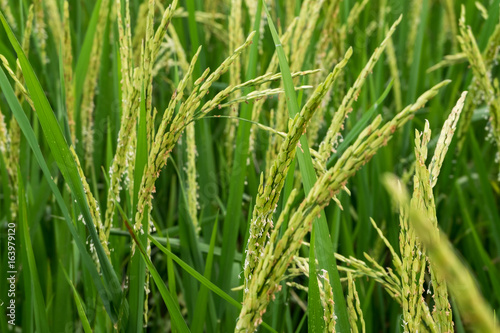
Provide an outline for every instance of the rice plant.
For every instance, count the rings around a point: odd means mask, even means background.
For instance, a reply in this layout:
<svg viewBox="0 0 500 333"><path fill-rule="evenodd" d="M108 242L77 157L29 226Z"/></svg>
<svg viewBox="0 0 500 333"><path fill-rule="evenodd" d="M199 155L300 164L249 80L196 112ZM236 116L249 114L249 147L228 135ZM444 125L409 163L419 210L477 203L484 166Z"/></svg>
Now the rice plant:
<svg viewBox="0 0 500 333"><path fill-rule="evenodd" d="M317 0L107 0L87 1L65 0L0 0L0 332L410 332L500 332L497 315L500 304L500 165L500 90L498 65L500 45L500 0L473 1Z"/></svg>

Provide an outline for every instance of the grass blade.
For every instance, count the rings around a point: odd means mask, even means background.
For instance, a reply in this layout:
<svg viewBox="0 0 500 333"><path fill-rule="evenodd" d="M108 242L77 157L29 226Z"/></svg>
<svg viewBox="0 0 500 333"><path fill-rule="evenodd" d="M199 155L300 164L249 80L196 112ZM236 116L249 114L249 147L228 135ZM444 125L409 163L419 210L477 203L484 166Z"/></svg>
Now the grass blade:
<svg viewBox="0 0 500 333"><path fill-rule="evenodd" d="M22 243L21 250L24 254L23 254L28 260L28 267L31 277L31 282L33 286L34 296L34 304L35 322L37 330L41 332L50 332L48 322L45 303L40 283L37 267L35 261L29 229L27 220L28 216L23 180L20 170L18 170L18 191L19 213L19 217L21 233L21 245Z"/></svg>
<svg viewBox="0 0 500 333"><path fill-rule="evenodd" d="M310 246L309 259L309 278L308 301L308 332L323 332L324 330L323 309L321 304L321 300L319 287L316 269L315 246L315 240L316 232L314 225L311 234Z"/></svg>
<svg viewBox="0 0 500 333"><path fill-rule="evenodd" d="M199 288L198 296L196 302L196 307L194 313L194 318L196 318L192 325L192 332L196 333L199 332L203 332L203 328L205 321L205 317L207 308L208 300L208 293L209 289L204 285ZM218 217L217 217L214 225L210 242L209 252L208 252L205 269L204 276L207 280L210 280L212 272L212 268L214 252L218 223Z"/></svg>
<svg viewBox="0 0 500 333"><path fill-rule="evenodd" d="M85 333L92 333L92 330L88 321L88 319L86 315L84 305L82 300L78 293L78 292L68 276L66 270L65 271L62 267L62 271L68 283L71 287L73 294L78 313L82 326L83 329Z"/></svg>
<svg viewBox="0 0 500 333"><path fill-rule="evenodd" d="M133 230L133 228L130 224L123 210L120 205L116 205L118 209L121 214L126 226L142 257L146 264L149 271L152 276L155 283L159 290L172 319L175 328L181 332L190 332L183 318L181 313L174 300L172 296L155 267L151 261L148 254L145 249L144 245L137 235Z"/></svg>

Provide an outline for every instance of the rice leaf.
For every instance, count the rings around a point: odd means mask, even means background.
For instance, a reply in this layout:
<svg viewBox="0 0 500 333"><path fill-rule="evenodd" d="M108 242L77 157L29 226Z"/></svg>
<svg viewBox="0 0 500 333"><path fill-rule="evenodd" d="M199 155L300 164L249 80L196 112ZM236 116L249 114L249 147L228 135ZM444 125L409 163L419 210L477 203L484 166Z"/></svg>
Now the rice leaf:
<svg viewBox="0 0 500 333"><path fill-rule="evenodd" d="M70 285L73 292L74 299L82 326L83 329L85 333L91 333L92 331L87 316L86 316L84 304L79 294L68 275L65 269L61 268L68 283Z"/></svg>
<svg viewBox="0 0 500 333"><path fill-rule="evenodd" d="M137 247L157 287L166 305L176 329L183 333L190 331L185 322L172 296L155 267L151 261L143 243L134 231L123 210L119 204L117 207L131 236Z"/></svg>
<svg viewBox="0 0 500 333"><path fill-rule="evenodd" d="M311 234L310 246L309 255L309 277L308 300L308 332L323 332L325 323L323 317L323 311L321 303L321 299L316 269L315 246L315 240L316 232L314 225Z"/></svg>
<svg viewBox="0 0 500 333"><path fill-rule="evenodd" d="M28 267L31 278L31 284L33 285L34 297L34 309L36 329L42 332L49 332L49 329L45 302L41 286L32 245L28 223L28 214L24 188L23 179L20 171L18 168L18 191L19 213L20 228L21 230L21 249L23 256L28 259Z"/></svg>

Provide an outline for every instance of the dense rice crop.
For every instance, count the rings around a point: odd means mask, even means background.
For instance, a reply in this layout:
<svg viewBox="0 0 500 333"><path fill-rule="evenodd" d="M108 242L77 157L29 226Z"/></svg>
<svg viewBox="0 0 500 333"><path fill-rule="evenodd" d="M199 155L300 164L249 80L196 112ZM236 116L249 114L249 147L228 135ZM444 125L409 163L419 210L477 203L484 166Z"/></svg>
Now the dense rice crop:
<svg viewBox="0 0 500 333"><path fill-rule="evenodd" d="M410 0L181 0L96 0L0 0L0 332L8 332L325 332L500 332L496 310L500 305L500 154L500 91L498 62L500 46L500 0Z"/></svg>

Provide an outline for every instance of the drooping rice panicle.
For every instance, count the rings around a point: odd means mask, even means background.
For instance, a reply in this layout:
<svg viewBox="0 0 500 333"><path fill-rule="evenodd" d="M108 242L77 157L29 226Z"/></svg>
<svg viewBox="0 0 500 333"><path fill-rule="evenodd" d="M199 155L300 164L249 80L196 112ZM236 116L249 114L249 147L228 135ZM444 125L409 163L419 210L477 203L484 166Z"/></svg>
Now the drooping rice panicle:
<svg viewBox="0 0 500 333"><path fill-rule="evenodd" d="M126 170L130 136L136 124L141 86L137 87L134 83L131 39L130 26L130 21L129 2L126 0L126 15L124 19L122 18L121 11L117 9L118 27L120 39L120 51L122 70L122 112L121 123L118 135L118 142L115 155L110 168L110 185L107 198L107 207L105 215L104 231L109 239L109 232L112 225L115 203L115 198L119 199L118 195L120 186L120 182ZM145 55L149 60L142 60L141 65L149 61L149 65L142 66L148 68L153 64L160 49L162 40L166 32L166 27L170 22L178 0L174 0L170 6L165 11L152 41L148 42L148 51ZM150 72L146 72L141 82L147 82L149 87L152 79ZM118 8L121 8L121 0L117 0ZM147 108L151 106L148 101Z"/></svg>
<svg viewBox="0 0 500 333"><path fill-rule="evenodd" d="M65 85L65 96L66 98L65 103L71 139L74 145L76 138L76 130L75 117L74 104L75 102L73 76L73 61L71 37L70 21L68 0L64 1L64 17L63 24L64 28L63 41L63 66Z"/></svg>
<svg viewBox="0 0 500 333"><path fill-rule="evenodd" d="M436 146L435 152L429 165L430 183L431 188L435 186L442 165L449 146L457 127L457 124L464 106L465 100L466 95L467 97L467 92L463 92L460 98L447 119L444 124L439 137L439 140Z"/></svg>
<svg viewBox="0 0 500 333"><path fill-rule="evenodd" d="M341 28L340 35L341 40L345 40L346 38L347 33L351 33L355 27L356 23L358 20L361 13L366 6L368 2L368 0L363 0L363 1L355 3L349 12L349 16L348 16L347 20Z"/></svg>
<svg viewBox="0 0 500 333"><path fill-rule="evenodd" d="M401 90L401 82L397 62L396 54L394 46L393 38L390 38L387 43L386 50L388 60L389 68L393 82L393 90L395 102L396 109L402 109L403 106Z"/></svg>
<svg viewBox="0 0 500 333"><path fill-rule="evenodd" d="M84 190L93 220L98 230L101 230L103 226L100 211L99 205L97 201L91 191L78 157L72 146L70 146L70 150L76 163L79 175L81 179ZM100 234L100 241L109 259L110 253L108 246L108 240L104 238L104 234ZM99 265L99 260L94 250L93 257L97 265ZM84 221L82 218L82 222Z"/></svg>
<svg viewBox="0 0 500 333"><path fill-rule="evenodd" d="M62 41L63 28L63 24L61 18L59 14L59 9L56 0L45 0L44 2L46 9L48 25L54 38L54 42L58 47Z"/></svg>
<svg viewBox="0 0 500 333"><path fill-rule="evenodd" d="M425 165L425 160L427 156L427 147L422 146L419 152L416 151L417 160L416 169L415 187L420 189L420 193L413 193L421 202L417 206L420 211L427 211L428 220L433 222L436 234L438 232L438 228L434 198L432 190L436 183L438 175L446 153L453 137L460 114L463 108L465 99L467 92L463 92L461 97L445 122L442 130L433 156L428 169ZM453 325L451 311L451 306L448 299L448 293L446 283L438 268L431 260L429 268L433 285L434 293L435 308L433 314L434 319L440 331L453 331Z"/></svg>
<svg viewBox="0 0 500 333"><path fill-rule="evenodd" d="M344 262L347 266L339 266L339 271L349 272L355 276L366 276L371 278L382 285L391 297L401 303L401 282L399 277L392 270L380 269L378 265L374 265L374 267L370 267L362 260L351 257L347 258L340 254L336 253L335 255L337 260ZM372 260L368 259L368 261L373 262ZM365 256L369 257L366 253Z"/></svg>
<svg viewBox="0 0 500 333"><path fill-rule="evenodd" d="M135 28L133 33L132 42L133 58L135 62L139 62L141 59L141 46L144 40L146 40L146 26L148 23L148 14L150 10L150 1L143 1L139 6L136 19L136 23Z"/></svg>
<svg viewBox="0 0 500 333"><path fill-rule="evenodd" d="M456 51L457 49L457 41L455 37L458 33L456 17L454 9L454 1L452 0L443 0L446 16L446 26L449 31L450 37L452 44L452 50Z"/></svg>
<svg viewBox="0 0 500 333"><path fill-rule="evenodd" d="M345 56L343 61L337 65L324 82L318 86L299 114L291 122L289 131L279 150L277 158L267 171L265 187L263 175L261 177L258 194L252 215L252 219L250 223L249 236L245 251L246 255L244 267L245 285L245 292L248 287L255 268L259 264L269 232L273 229L272 216L275 210L282 189L284 185L285 177L292 161L295 156L295 152L300 138L305 131L308 121L309 121L324 97L330 89L336 78L347 63L352 53L350 48Z"/></svg>
<svg viewBox="0 0 500 333"><path fill-rule="evenodd" d="M409 33L406 42L406 49L408 54L406 58L407 60L407 64L409 67L414 59L414 51L417 34L418 29L417 28L421 23L422 25L421 18L421 14L423 5L423 1L419 0L412 0L410 4L410 8L409 13L410 13L409 22L409 26L413 28L409 30Z"/></svg>
<svg viewBox="0 0 500 333"><path fill-rule="evenodd" d="M35 38L39 46L40 50L40 57L42 64L46 64L49 60L46 53L47 37L44 9L42 0L34 0L33 2L35 15L34 32Z"/></svg>
<svg viewBox="0 0 500 333"><path fill-rule="evenodd" d="M420 303L423 290L424 278L426 263L425 253L423 251L413 229L409 226L408 212L402 209L400 211L400 223L401 227L400 234L400 249L402 260L401 280L402 282L402 293L403 323L405 332L412 332L418 330L421 325L422 316ZM417 170L421 163L425 165L425 160L427 156L427 145L430 139L430 130L427 121L422 137L417 131L415 141L415 151L417 162L416 161ZM411 204L414 206L422 206L425 204L421 198L426 195L422 193L422 187L417 176L414 176L414 195Z"/></svg>
<svg viewBox="0 0 500 333"><path fill-rule="evenodd" d="M496 143L500 148L500 93L492 82L491 68L489 66L492 61L492 57L497 54L500 43L500 27L497 28L490 43L486 52L488 56L488 65L480 51L470 27L466 26L465 19L465 7L462 6L462 13L459 22L459 28L460 34L457 38L463 51L467 57L473 72L475 80L471 85L477 85L478 90L472 89L472 93L480 92L486 103L489 107L489 117L493 138ZM471 105L467 105L464 125L461 126L460 133L463 136L469 124L472 114ZM471 96L469 103L475 102L478 96Z"/></svg>
<svg viewBox="0 0 500 333"><path fill-rule="evenodd" d="M312 35L322 7L324 3L324 0L315 1L309 0L305 0L302 4L300 11L300 14L295 25L294 32L290 39L290 56L289 54L290 61L289 65L292 72L296 72L302 68L310 40ZM289 117L286 105L286 99L279 99L276 111L276 129L280 131L286 131ZM275 141L271 148L277 153L280 141Z"/></svg>
<svg viewBox="0 0 500 333"><path fill-rule="evenodd" d="M237 47L243 43L243 31L241 23L242 19L242 0L231 0L231 12L229 18L228 31L229 29L229 49L232 53ZM226 128L227 138L225 143L226 155L226 159L229 168L231 168L235 143L234 142L236 134L236 127L237 123L236 119L231 119L226 122ZM235 86L241 82L241 63L240 58L236 58L229 70L230 79L229 83L231 86ZM228 108L228 115L237 117L239 113L239 109L237 105ZM238 90L230 96L235 99L239 98L242 93Z"/></svg>
<svg viewBox="0 0 500 333"><path fill-rule="evenodd" d="M17 201L15 197L17 193L17 184L13 182L17 180L17 177L14 175L17 174L15 163L10 155L11 151L11 141L9 133L6 124L4 114L0 108L0 154L6 169L8 178L8 182L11 190L10 197L11 202L10 209L10 220L15 221L17 214Z"/></svg>
<svg viewBox="0 0 500 333"><path fill-rule="evenodd" d="M427 73L429 73L444 67L453 66L451 65L462 63L466 61L467 61L467 57L465 53L460 52L460 53L448 55L444 56L443 60L432 66L427 70Z"/></svg>
<svg viewBox="0 0 500 333"><path fill-rule="evenodd" d="M18 73L14 73L14 72L10 66L8 61L4 56L0 54L0 62L1 60L3 66L6 70L9 75L15 83L15 86L19 93L17 96L20 101L24 99L26 100L33 110L34 110L33 102L32 101L22 81L23 80L22 76Z"/></svg>
<svg viewBox="0 0 500 333"><path fill-rule="evenodd" d="M439 271L446 281L453 295L461 313L464 323L471 327L473 331L480 332L496 332L500 329L495 321L495 315L477 288L475 280L457 256L452 246L445 236L437 230L428 217L427 213L409 205L408 193L402 186L398 179L393 176L386 176L385 183L387 189L396 203L409 211L409 219L420 240L426 248L431 261Z"/></svg>
<svg viewBox="0 0 500 333"><path fill-rule="evenodd" d="M17 28L16 20L15 20L8 0L1 0L0 3L0 7L4 14L7 21L12 29L16 30Z"/></svg>
<svg viewBox="0 0 500 333"><path fill-rule="evenodd" d="M321 0L313 1L309 0L305 0L302 4L298 21L297 22L294 33L291 39L291 50L295 50L290 54L290 68L292 72L300 70L304 62L305 56L306 58L307 47L310 41L319 16L320 12L325 1Z"/></svg>
<svg viewBox="0 0 500 333"><path fill-rule="evenodd" d="M493 133L498 132L494 127L493 120L499 117L493 113L498 112L498 105L500 102L493 100L492 91L493 87L489 81L492 78L491 71L499 51L500 41L500 20L496 25L494 30L489 39L486 47L481 56L476 42L469 28L465 28L465 10L463 10L460 21L460 36L456 36L462 48L465 59L468 60L472 67L474 76L469 87L469 97L466 102L462 118L458 131L458 146L459 152L463 147L464 141L473 116L473 112L483 99L491 107L490 114ZM498 101L499 94L498 90L493 93ZM498 137L495 138L498 144Z"/></svg>
<svg viewBox="0 0 500 333"><path fill-rule="evenodd" d="M224 26L220 22L226 20L226 16L221 13L213 13L204 11L196 10L194 14L196 22L203 25L207 29L204 29L205 33L205 38L206 40L210 39L211 34L224 44L228 44L229 35ZM183 8L178 8L174 14L174 18L185 18L189 15L187 11ZM162 8L159 2L159 7Z"/></svg>
<svg viewBox="0 0 500 333"><path fill-rule="evenodd" d="M408 106L383 126L379 128L381 117L377 116L372 123L363 130L356 141L348 148L337 161L335 165L317 180L310 192L291 217L286 230L278 242L278 236L280 232L277 227L273 229L260 255L260 259L249 282L243 300L243 306L236 327L236 332L253 332L262 322L262 316L275 293L281 289L280 283L283 276L293 258L297 253L302 241L310 230L313 222L320 212L345 185L347 181L360 168L370 160L380 147L386 144L396 130L402 126L430 99L435 96L440 88L450 82L443 81L420 96L414 104Z"/></svg>
<svg viewBox="0 0 500 333"><path fill-rule="evenodd" d="M351 328L352 332L359 332L358 325L358 321L361 325L361 332L363 333L366 331L364 317L361 308L359 297L353 277L351 272L347 272L348 284L348 290L347 301L349 313L349 319L351 324Z"/></svg>
<svg viewBox="0 0 500 333"><path fill-rule="evenodd" d="M89 168L93 161L94 137L94 110L95 108L94 99L97 87L104 39L104 32L109 13L109 0L103 0L99 9L99 13L97 26L94 37L94 41L92 45L92 50L90 56L90 63L93 64L89 67L84 80L82 95L82 101L80 109L80 119L82 131L82 137L85 154L85 163L84 167Z"/></svg>
<svg viewBox="0 0 500 333"><path fill-rule="evenodd" d="M316 51L316 67L321 68L328 69L338 62L340 57L345 53L344 40L341 31L339 15L338 14L340 1L329 1L325 11L325 16L330 18L325 23L323 27ZM320 130L324 123L324 117L325 111L331 100L333 93L331 92L325 96L325 97L310 122L307 133L309 146L313 147L316 143ZM325 74L319 75L313 78L313 85L318 84L324 80L326 76L326 71L324 71ZM342 82L344 77L340 77L337 81ZM343 84L337 83L338 88ZM284 43L283 39L279 39Z"/></svg>
<svg viewBox="0 0 500 333"><path fill-rule="evenodd" d="M150 161L144 171L140 187L136 218L135 230L141 230L142 217L150 212L152 195L155 191L155 182L158 177L161 170L165 164L169 155L186 126L197 117L201 118L216 107L223 99L227 97L227 93L234 87L228 87L202 106L200 111L195 115L195 112L198 108L202 99L207 93L212 84L225 72L234 60L252 41L253 33L251 33L243 45L236 49L234 53L227 58L213 73L208 76L208 69L194 84L193 90L187 99L180 105L178 113L170 123L170 127L167 132L167 127L173 114L174 109L180 99L179 94L182 96L182 90L178 88L170 102L169 106L165 112L160 127L157 132L149 154L148 161ZM185 85L190 78L191 73L187 73L179 85L180 86Z"/></svg>
<svg viewBox="0 0 500 333"><path fill-rule="evenodd" d="M424 291L423 284L423 278L426 266L425 251L410 224L410 218L407 210L401 209L400 218L401 223L400 244L401 260L379 228L372 222L378 233L389 249L393 257L393 263L400 278L390 276L369 256L364 254L375 267L374 273L369 271L355 261L342 260L351 264L357 271L372 277L381 283L401 304L403 308L403 327L405 331L412 332L423 328L421 320L423 320L431 331L448 332L453 330L452 318L446 283L431 260L429 267L434 293L434 310L430 314L429 307L420 295ZM464 104L466 93L464 92L444 125L428 170L426 166L427 148L431 135L428 121L422 134L417 132L415 136L416 172L414 179L414 192L410 204L412 208L426 213L427 218L432 221L437 232L437 225L436 212L432 188L435 184L443 160L454 133L459 116ZM433 172L436 178L432 177L429 169Z"/></svg>
<svg viewBox="0 0 500 333"><path fill-rule="evenodd" d="M227 108L244 102L248 103L249 101L256 100L265 99L269 96L283 94L285 89L281 88L274 88L276 89L255 90L248 94L226 102L221 104L217 104L217 108ZM304 90L308 90L314 87L308 85L299 86L295 87L296 91Z"/></svg>
<svg viewBox="0 0 500 333"><path fill-rule="evenodd" d="M19 164L20 153L21 133L19 126L15 117L11 117L9 125L9 132L5 131L8 152L4 155L5 159L6 167L10 176L11 185L11 216L14 220L17 215L17 189L18 183L16 165ZM20 68L16 66L16 73L12 70L6 58L0 54L0 58L9 75L15 83L14 93L21 104L25 99L33 110L33 104L23 84L24 80ZM34 17L34 5L32 4L29 8L23 35L22 48L25 54L29 54L30 39L32 32Z"/></svg>
<svg viewBox="0 0 500 333"><path fill-rule="evenodd" d="M352 103L356 100L363 85L367 77L371 72L375 64L384 50L388 42L402 18L402 15L395 22L380 45L374 52L354 83L345 96L341 105L335 113L330 126L324 139L321 143L319 149L319 153L322 159L320 162L326 166L326 162L334 149L345 119L352 110Z"/></svg>
<svg viewBox="0 0 500 333"><path fill-rule="evenodd" d="M187 177L187 188L186 190L188 211L196 233L199 233L201 229L198 219L198 214L197 214L199 206L198 201L198 189L196 163L196 156L197 154L195 140L195 130L194 123L189 123L186 128L187 163L186 173Z"/></svg>
<svg viewBox="0 0 500 333"><path fill-rule="evenodd" d="M402 260L394 251L392 259L392 262L397 271L393 271L390 267L385 268L380 266L371 256L365 253L365 257L372 266L370 268L364 261L351 257L347 258L337 253L335 255L338 260L347 264L349 268L343 266L339 266L340 271L350 272L356 276L366 276L381 284L389 295L403 307L403 301L402 270ZM425 323L420 323L419 331L424 331L429 327L433 333L436 331L436 326L427 302L419 302L418 304L422 313L421 316ZM381 237L388 246L393 251L392 247L381 233L380 229L374 225ZM405 328L408 329L407 324Z"/></svg>
<svg viewBox="0 0 500 333"><path fill-rule="evenodd" d="M322 303L324 311L324 315L323 318L325 322L325 326L324 331L327 332L336 332L335 327L337 318L335 314L334 303L334 299L333 292L328 275L328 271L324 270L323 269L322 274L318 274L318 280L322 279L321 280L321 289Z"/></svg>

